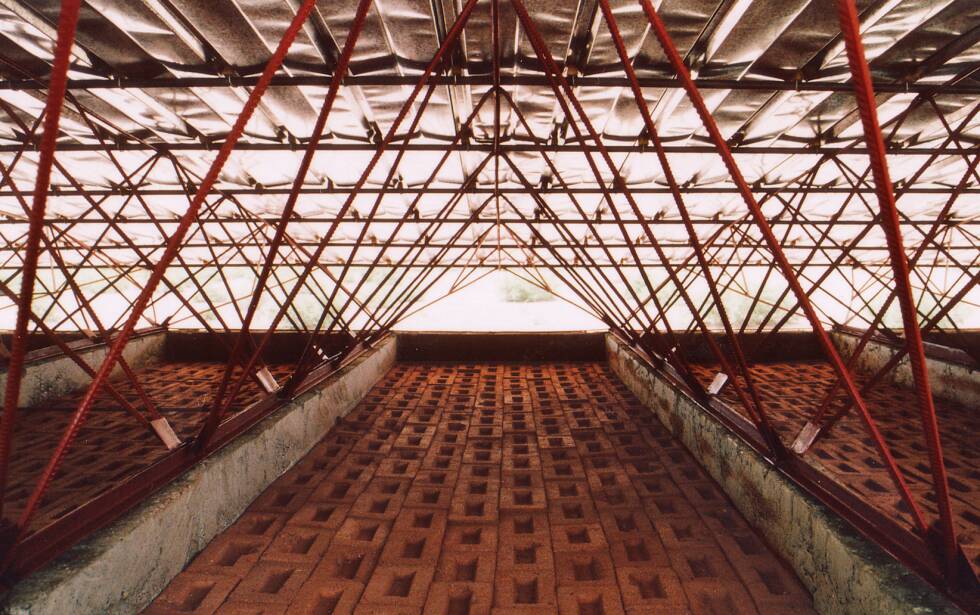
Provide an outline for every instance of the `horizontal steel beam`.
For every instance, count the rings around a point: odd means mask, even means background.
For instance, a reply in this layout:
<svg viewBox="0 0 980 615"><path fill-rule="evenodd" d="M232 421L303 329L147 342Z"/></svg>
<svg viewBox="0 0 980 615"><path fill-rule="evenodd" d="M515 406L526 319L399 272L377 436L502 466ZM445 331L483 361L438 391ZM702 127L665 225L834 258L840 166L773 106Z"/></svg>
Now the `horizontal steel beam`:
<svg viewBox="0 0 980 615"><path fill-rule="evenodd" d="M463 189L447 187L422 188L393 186L388 188L372 187L362 187L357 194L376 194L383 192L388 194L415 195L422 193L429 195L452 195L459 194L492 195L498 194L515 195L528 194L526 189L518 187L502 187L498 190L490 186ZM752 190L757 194L863 194L874 194L874 188L864 188L817 186L761 186ZM134 192L124 188L95 188L82 190L52 186L49 197L84 196L95 197L112 196L128 196ZM219 187L211 190L209 194L243 196L266 195L289 195L290 189L281 187ZM621 189L610 187L604 189L595 185L589 186L580 185L567 188L537 188L534 193L542 195L625 193ZM300 190L298 194L323 195L348 195L353 191L347 187L308 186ZM682 194L738 194L738 189L733 187L696 187L678 188ZM158 196L172 196L183 197L187 193L182 189L158 188L141 188L135 192L143 197ZM632 195L668 195L672 192L667 187L626 186ZM955 189L942 187L912 187L902 190L907 194L927 194L948 195ZM980 194L980 186L957 191L961 194ZM0 198L17 198L15 193L8 191L0 191ZM30 196L32 192L20 192L20 196Z"/></svg>
<svg viewBox="0 0 980 615"><path fill-rule="evenodd" d="M606 268L637 269L636 265L630 262L622 263L599 263L595 265L577 265L571 266L564 263L536 260L532 265L487 263L447 265L434 265L421 263L396 265L376 264L372 262L359 262L351 264L351 268L373 268L384 270L389 268L406 269L422 269L426 268L443 269L522 269L526 267L542 267L549 265L557 268L586 270L592 268ZM845 269L885 266L889 264L888 260L841 263L811 260L807 262L789 264L795 268L805 267L809 268L828 266ZM185 258L185 266L196 269L203 268L203 272L215 268L257 268L262 263L224 262L219 264L196 262ZM72 265L72 268L112 271L117 269L130 268L145 270L146 266L142 264L121 262L110 266L85 264L81 265ZM774 263L767 261L743 263L718 263L711 266L721 269L743 267L764 268L772 268ZM700 270L700 266L677 260L670 263L673 269L681 270L685 269ZM306 260L284 263L277 263L276 268L299 268L307 265ZM320 267L342 267L343 263L320 261ZM644 268L663 268L663 264L659 262L644 263ZM20 271L22 267L14 266L0 266L0 271ZM181 270L183 266L174 265L170 268Z"/></svg>
<svg viewBox="0 0 980 615"><path fill-rule="evenodd" d="M581 247L595 250L603 247L611 249L626 249L632 247L637 250L654 249L650 244L628 244L621 242L591 242L587 247L580 244L556 243L530 245L529 238L527 243L494 243L492 247L515 250L528 247L540 250L555 249L577 249ZM850 252L887 251L888 247L884 245L875 246L822 244L818 246L806 242L795 245L784 245L782 250L822 250L827 252L844 251ZM183 244L181 250L187 249L261 248L268 247L266 242L247 241L241 242L215 241L210 243L202 242ZM99 252L143 250L150 251L164 248L161 244L107 244L98 246ZM381 248L387 245L380 241L373 243L369 242L331 241L328 248L349 248L358 247L362 249ZM765 244L758 242L743 242L733 243L711 243L711 248L750 250L765 249ZM479 244L468 244L437 242L433 241L422 245L427 249L467 250L477 248ZM922 248L927 251L966 250L976 252L977 246L972 244L956 245L939 245L932 243ZM684 241L660 240L659 245L666 249L691 248L691 243ZM79 246L58 246L59 253L72 252L87 253L92 246L83 245ZM414 240L388 243L388 248L409 248L418 247ZM316 241L292 241L291 246L314 248L320 244ZM0 253L23 250L20 244L0 246Z"/></svg>
<svg viewBox="0 0 980 615"><path fill-rule="evenodd" d="M821 146L731 146L732 153L738 155L867 155L867 148L842 144L838 147L825 145ZM218 140L211 142L160 143L156 142L118 142L107 146L113 152L137 151L142 152L203 152L219 150L223 142ZM452 151L490 153L494 151L493 144L480 142L454 145L448 141L444 143L394 143L386 147L387 152L439 152ZM550 154L598 152L596 146L577 144L550 145L544 144L518 143L499 146L501 154L522 153L538 153L542 150ZM950 147L892 147L887 150L888 155L917 156L947 155L970 156L976 154L977 149ZM239 142L235 147L235 151L303 151L303 140L294 143L273 141L259 142ZM375 152L378 146L371 143L333 142L327 140L316 146L317 151L348 152ZM663 145L667 154L704 155L717 153L711 145ZM618 145L609 143L602 147L609 153L656 154L649 146L634 144ZM66 142L58 146L58 152L104 152L107 148L100 144ZM23 143L0 145L0 153L19 153L24 147ZM36 145L28 142L27 149L32 150Z"/></svg>
<svg viewBox="0 0 980 615"><path fill-rule="evenodd" d="M170 78L90 78L69 80L69 90L100 89L160 89L226 87L252 87L258 82L258 76L195 76ZM853 86L847 81L795 81L753 78L733 79L717 79L705 78L695 80L696 87L707 90L830 92L853 92ZM952 95L959 96L980 94L980 86L965 84L875 82L874 90L879 93L903 93ZM374 75L347 76L343 81L343 86L414 86L418 81L418 75ZM629 88L629 81L623 76L567 76L567 80L572 87ZM332 78L328 75L279 75L272 79L272 86L291 86L328 87ZM445 85L492 86L494 81L491 75L434 76L430 77L430 83ZM499 77L502 86L532 86L549 87L550 83L545 75L503 75ZM48 84L42 79L0 80L0 89L13 90L45 90ZM652 77L639 77L640 87L674 89L683 87L675 78Z"/></svg>
<svg viewBox="0 0 980 615"><path fill-rule="evenodd" d="M439 224L488 224L497 223L521 226L528 222L538 226L575 225L617 226L621 223L627 225L637 225L643 223L635 218L623 218L619 221L612 218L604 218L600 220L576 218L564 218L557 221L514 218L481 218L474 220L463 217L436 217L422 216L420 222ZM842 227L853 226L864 227L877 221L867 218L851 218L843 220L802 220L774 219L769 222L771 226L791 225L801 227L820 227L825 226ZM210 217L199 217L198 224L240 224L259 222L272 225L280 221L278 217ZM913 227L937 225L943 227L980 226L980 219L959 220L951 219L938 221L929 219L903 220L901 224ZM102 226L106 225L105 218L65 218L45 218L44 225L73 224L93 224ZM117 223L126 225L161 224L177 224L178 218L162 218L123 217ZM709 226L753 224L749 220L733 218L692 219L691 224ZM328 224L336 221L336 217L304 217L293 219L294 223L313 224ZM655 226L683 226L683 220L662 218L643 221ZM372 224L397 224L403 220L398 217L378 217L373 219ZM0 226L7 225L17 226L27 224L26 219L0 218ZM340 224L361 225L366 223L367 219L355 219L348 217Z"/></svg>

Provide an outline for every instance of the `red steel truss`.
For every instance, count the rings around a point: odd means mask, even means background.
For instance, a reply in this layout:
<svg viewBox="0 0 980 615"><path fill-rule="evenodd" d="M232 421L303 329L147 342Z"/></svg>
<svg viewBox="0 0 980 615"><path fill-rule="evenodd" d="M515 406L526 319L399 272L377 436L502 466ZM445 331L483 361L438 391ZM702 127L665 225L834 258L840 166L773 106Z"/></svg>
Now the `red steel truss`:
<svg viewBox="0 0 980 615"><path fill-rule="evenodd" d="M980 263L976 225L963 202L980 191L976 126L976 23L927 57L901 84L886 78L862 45L862 28L881 15L860 14L853 0L836 0L842 58L833 74L817 71L811 58L793 76L711 78L707 60L722 20L711 18L705 39L694 46L650 0L579 2L566 57L558 57L553 29L521 0L467 0L453 16L443 16L423 60L386 72L368 58L384 16L367 0L328 20L314 0L304 0L284 21L263 65L223 76L105 77L73 52L81 3L63 0L44 79L5 58L0 103L6 129L0 152L0 221L0 293L16 311L0 430L0 502L3 570L15 579L112 519L268 414L375 345L407 318L496 271L505 271L592 314L796 482L930 580L957 596L975 590L976 574L961 537L925 351L928 334L973 354L957 315L976 308ZM161 440L153 462L54 522L38 525L45 497L104 390L134 424ZM21 387L30 334L42 335L91 378L16 514L4 509L14 445L23 430ZM199 424L171 426L145 377L122 354L140 327L199 326L217 338L227 356ZM811 330L831 377L793 435L760 386L760 357L788 325ZM836 426L853 410L905 515L871 504L811 463L815 446L837 438ZM928 462L928 493L912 488L890 433L867 400L908 356L919 420L915 431ZM220 91L241 110L211 135L184 121L187 138L166 138L181 110L160 104L163 89L194 92L211 106ZM806 140L786 128L760 138L759 125L794 97L832 119ZM307 135L271 121L288 91L315 101ZM857 366L872 339L884 339L897 348L877 374L859 376ZM154 128L107 108L106 95L132 96L162 123ZM768 96L735 131L721 96ZM295 362L273 365L269 342L287 330L302 336ZM108 349L100 364L90 364L62 335L67 330L82 332ZM845 322L862 330L852 355L844 358L829 332ZM382 114L366 113L365 99L379 91L400 93ZM610 119L596 112L596 89L616 89ZM289 180L266 186L262 155ZM20 107L4 95L43 96L43 108ZM319 64L301 63L297 43L318 50ZM127 306L113 312L104 307L111 297L125 297ZM347 138L353 116L365 137ZM698 339L710 358L697 358Z"/></svg>

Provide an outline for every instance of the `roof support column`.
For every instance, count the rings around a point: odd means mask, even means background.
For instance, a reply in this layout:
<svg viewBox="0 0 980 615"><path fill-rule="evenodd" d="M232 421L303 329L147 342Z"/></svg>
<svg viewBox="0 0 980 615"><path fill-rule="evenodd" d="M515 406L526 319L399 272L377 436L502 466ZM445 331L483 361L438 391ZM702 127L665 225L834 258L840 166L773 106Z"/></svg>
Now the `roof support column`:
<svg viewBox="0 0 980 615"><path fill-rule="evenodd" d="M914 379L924 436L928 449L941 526L943 554L947 574L950 579L955 571L957 546L948 482L921 334L909 278L910 268L904 249L898 213L887 163L884 144L878 120L875 96L861 38L859 18L854 0L837 0L838 13L852 76L855 93L862 122L881 213L881 221L888 245L894 277L895 294L901 309L906 344Z"/></svg>

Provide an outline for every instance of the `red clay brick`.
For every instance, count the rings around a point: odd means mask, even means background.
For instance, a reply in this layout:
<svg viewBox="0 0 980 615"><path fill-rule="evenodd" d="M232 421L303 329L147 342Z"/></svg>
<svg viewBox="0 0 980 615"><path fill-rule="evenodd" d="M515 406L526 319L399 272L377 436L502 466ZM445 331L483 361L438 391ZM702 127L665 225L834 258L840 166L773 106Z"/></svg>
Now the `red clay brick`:
<svg viewBox="0 0 980 615"><path fill-rule="evenodd" d="M339 504L327 502L308 502L285 522L290 526L297 526L314 528L323 531L336 530L342 524L348 513L350 506L346 504Z"/></svg>
<svg viewBox="0 0 980 615"><path fill-rule="evenodd" d="M406 460L394 458L386 458L380 462L374 474L374 478L384 478L407 479L413 478L417 473L422 464L420 460Z"/></svg>
<svg viewBox="0 0 980 615"><path fill-rule="evenodd" d="M399 607L411 607L420 608L425 602L434 574L434 567L414 566L389 566L379 565L375 570L365 589L362 599L365 602L380 606Z"/></svg>
<svg viewBox="0 0 980 615"><path fill-rule="evenodd" d="M498 515L498 506L499 496L495 493L491 495L473 495L456 493L453 497L449 517L449 521L461 523L496 523Z"/></svg>
<svg viewBox="0 0 980 615"><path fill-rule="evenodd" d="M496 566L496 554L490 551L478 552L459 552L444 550L441 555L435 577L435 581L454 583L473 583L490 584L494 582Z"/></svg>
<svg viewBox="0 0 980 615"><path fill-rule="evenodd" d="M499 365L397 366L353 414L253 503L252 509L213 542L151 607L158 613L185 607L230 613L277 613L502 615L685 612L811 612L805 589L771 553L692 458L605 367L563 364L521 367Z"/></svg>
<svg viewBox="0 0 980 615"><path fill-rule="evenodd" d="M553 548L557 555L563 552L578 552L608 549L607 542L602 527L599 523L569 523L571 524L552 525L551 530Z"/></svg>
<svg viewBox="0 0 980 615"><path fill-rule="evenodd" d="M412 486L421 486L433 488L454 487L459 474L459 471L447 470L422 470L417 473Z"/></svg>
<svg viewBox="0 0 980 615"><path fill-rule="evenodd" d="M444 542L444 549L462 552L480 552L485 551L496 552L498 540L498 528L495 524L461 523L450 522L447 527Z"/></svg>
<svg viewBox="0 0 980 615"><path fill-rule="evenodd" d="M488 583L434 582L430 588L423 612L438 615L490 615L493 599L493 586Z"/></svg>
<svg viewBox="0 0 980 615"><path fill-rule="evenodd" d="M647 516L639 509L622 511L608 510L600 513L600 521L607 538L610 542L624 540L641 536L657 536L655 529Z"/></svg>
<svg viewBox="0 0 980 615"><path fill-rule="evenodd" d="M534 539L540 542L550 543L551 539L550 528L547 515L541 512L510 512L502 513L499 524L500 541L507 541L527 539Z"/></svg>
<svg viewBox="0 0 980 615"><path fill-rule="evenodd" d="M288 607L282 604L278 605L270 604L255 604L246 602L232 601L227 601L216 611L216 615L285 615Z"/></svg>
<svg viewBox="0 0 980 615"><path fill-rule="evenodd" d="M497 560L497 572L498 578L516 571L528 571L543 570L553 574L555 553L549 540L542 540L537 537L517 538L500 543Z"/></svg>
<svg viewBox="0 0 980 615"><path fill-rule="evenodd" d="M708 579L702 578L683 582L684 588L693 611L699 613L723 613L735 615L754 615L759 613L747 592L740 584L725 582L719 579Z"/></svg>
<svg viewBox="0 0 980 615"><path fill-rule="evenodd" d="M445 510L441 510L426 508L419 508L403 507L401 511L396 519L392 528L392 532L410 531L421 530L438 532L441 536L445 531L447 523L447 514Z"/></svg>
<svg viewBox="0 0 980 615"><path fill-rule="evenodd" d="M194 615L209 615L216 612L222 603L238 582L238 578L208 574L185 572L177 577L157 598L153 605L144 611L144 615L172 615L179 613Z"/></svg>
<svg viewBox="0 0 980 615"><path fill-rule="evenodd" d="M549 522L553 525L571 524L598 523L599 519L594 500L590 497L573 498L565 499L551 503L548 510Z"/></svg>
<svg viewBox="0 0 980 615"><path fill-rule="evenodd" d="M513 511L517 512L526 511L544 511L547 507L547 502L545 496L545 492L543 488L505 487L500 491L500 511Z"/></svg>
<svg viewBox="0 0 980 615"><path fill-rule="evenodd" d="M384 543L390 530L390 523L375 519L365 519L353 517L348 517L335 534L334 542L354 545L363 548L380 548Z"/></svg>
<svg viewBox="0 0 980 615"><path fill-rule="evenodd" d="M433 567L438 563L442 544L443 532L438 529L408 529L394 532L390 535L381 554L380 564L388 566L418 566Z"/></svg>
<svg viewBox="0 0 980 615"><path fill-rule="evenodd" d="M545 480L545 486L548 503L557 503L562 501L573 500L589 497L590 493L588 484L585 480L577 479L567 479L563 480Z"/></svg>
<svg viewBox="0 0 980 615"><path fill-rule="evenodd" d="M700 547L698 548L682 548L675 551L668 551L672 566L684 583L695 579L736 580L737 576L734 570L722 553L715 547Z"/></svg>
<svg viewBox="0 0 980 615"><path fill-rule="evenodd" d="M278 486L274 484L259 496L248 509L251 512L263 512L277 514L293 514L305 503L312 493L312 489L308 487Z"/></svg>
<svg viewBox="0 0 980 615"><path fill-rule="evenodd" d="M414 483L410 489L403 503L403 507L408 508L427 508L441 510L445 511L449 508L453 493L453 487L442 487L425 484Z"/></svg>
<svg viewBox="0 0 980 615"><path fill-rule="evenodd" d="M688 607L688 600L677 574L670 567L617 567L616 572L622 600L627 609L645 609L641 612L652 613L677 613L686 611Z"/></svg>
<svg viewBox="0 0 980 615"><path fill-rule="evenodd" d="M604 586L611 585L616 586L617 581L611 557L606 549L590 551L558 553L555 561L557 583L560 589L566 586Z"/></svg>
<svg viewBox="0 0 980 615"><path fill-rule="evenodd" d="M191 563L188 570L203 574L226 576L239 579L245 576L255 564L271 539L260 536L252 536L233 533L218 535Z"/></svg>
<svg viewBox="0 0 980 615"><path fill-rule="evenodd" d="M700 517L684 519L674 517L662 519L656 523L656 528L665 547L669 550L682 550L690 548L705 547L717 548L717 544L714 535Z"/></svg>
<svg viewBox="0 0 980 615"><path fill-rule="evenodd" d="M385 603L374 603L361 600L354 611L354 615L423 615L423 608L407 605L393 605Z"/></svg>
<svg viewBox="0 0 980 615"><path fill-rule="evenodd" d="M315 565L322 557L334 535L334 531L287 525L275 538L260 556L260 561L274 561L310 565Z"/></svg>
<svg viewBox="0 0 980 615"><path fill-rule="evenodd" d="M259 561L242 580L237 586L230 596L231 600L256 604L277 604L288 605L296 595L299 589L305 582L311 571L309 566L273 561Z"/></svg>
<svg viewBox="0 0 980 615"><path fill-rule="evenodd" d="M322 559L312 573L308 582L314 581L327 583L340 582L355 582L363 586L372 575L380 555L380 550L372 547L334 541Z"/></svg>
<svg viewBox="0 0 980 615"><path fill-rule="evenodd" d="M538 569L528 571L518 570L498 571L494 589L494 605L501 607L527 607L534 606L541 611L553 611L557 604L556 586L553 572L545 570Z"/></svg>
<svg viewBox="0 0 980 615"><path fill-rule="evenodd" d="M609 543L610 552L616 567L654 566L659 567L671 566L671 562L658 536L654 535L640 535L635 537L630 537L615 541Z"/></svg>
<svg viewBox="0 0 980 615"><path fill-rule="evenodd" d="M295 600L289 607L289 614L302 615L351 615L360 598L364 588L363 584L351 581L325 581L315 576L307 581L299 591Z"/></svg>
<svg viewBox="0 0 980 615"><path fill-rule="evenodd" d="M594 587L567 587L559 588L559 594L558 611L559 615L621 615L625 614L619 594L617 585L613 584Z"/></svg>
<svg viewBox="0 0 980 615"><path fill-rule="evenodd" d="M492 481L499 482L501 471L500 465L478 464L461 464L459 471L459 480L488 481Z"/></svg>
<svg viewBox="0 0 980 615"><path fill-rule="evenodd" d="M369 485L358 497L351 506L349 514L356 517L383 520L392 520L397 517L411 484L408 480L374 478Z"/></svg>
<svg viewBox="0 0 980 615"><path fill-rule="evenodd" d="M279 514L260 512L246 512L224 532L227 534L235 534L262 539L269 541L279 532L283 525L283 515Z"/></svg>

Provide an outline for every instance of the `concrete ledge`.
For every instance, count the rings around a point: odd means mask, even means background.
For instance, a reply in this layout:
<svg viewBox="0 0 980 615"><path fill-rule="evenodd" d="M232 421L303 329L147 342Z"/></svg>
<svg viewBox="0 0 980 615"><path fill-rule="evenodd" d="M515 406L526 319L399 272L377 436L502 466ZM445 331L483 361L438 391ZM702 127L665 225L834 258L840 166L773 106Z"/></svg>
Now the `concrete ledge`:
<svg viewBox="0 0 980 615"><path fill-rule="evenodd" d="M933 394L937 397L952 400L968 406L980 406L980 371L968 356L961 362L930 356L927 349L926 365ZM894 346L871 339L862 352L857 362L856 369L862 372L875 373L889 361L897 350ZM831 337L841 354L846 358L852 355L859 341L859 336L852 332L836 329L831 332ZM915 388L909 357L905 356L898 364L891 374L890 381L905 388Z"/></svg>
<svg viewBox="0 0 980 615"><path fill-rule="evenodd" d="M23 407L34 407L88 385L92 379L73 360L60 353L29 361L26 366L19 396L19 405ZM159 361L162 355L166 333L162 330L157 330L152 333L134 336L126 345L123 355L132 368L137 369ZM70 344L72 346L80 346L76 352L96 371L104 359L108 349L107 344L88 345L83 341ZM4 371L0 376L0 391L5 388L8 374ZM123 372L118 365L113 372L113 376L118 376Z"/></svg>
<svg viewBox="0 0 980 615"><path fill-rule="evenodd" d="M606 344L610 366L641 401L655 412L660 420L697 457L704 468L722 487L743 515L763 536L770 546L790 565L813 596L815 608L823 614L892 615L896 613L947 614L962 613L927 583L855 531L851 526L780 473L750 447L702 409L696 402L650 369L625 344L608 334Z"/></svg>
<svg viewBox="0 0 980 615"><path fill-rule="evenodd" d="M79 544L44 569L15 586L5 598L2 612L10 615L133 614L144 608L214 536L229 526L266 487L299 460L324 436L339 418L347 414L395 362L396 340L391 337L312 391L308 391L199 464L112 525Z"/></svg>

